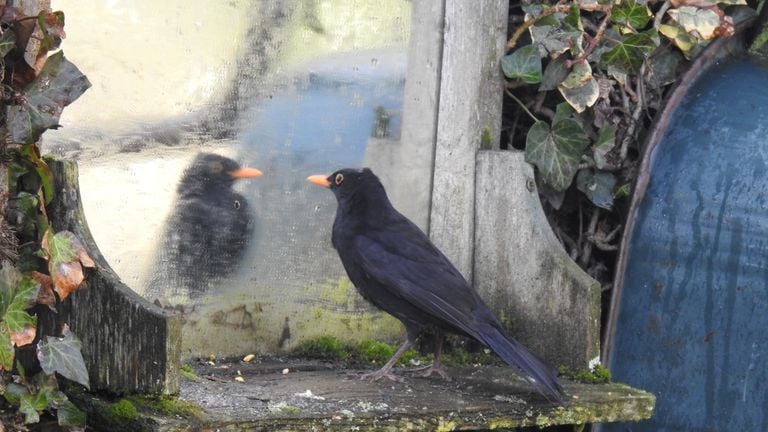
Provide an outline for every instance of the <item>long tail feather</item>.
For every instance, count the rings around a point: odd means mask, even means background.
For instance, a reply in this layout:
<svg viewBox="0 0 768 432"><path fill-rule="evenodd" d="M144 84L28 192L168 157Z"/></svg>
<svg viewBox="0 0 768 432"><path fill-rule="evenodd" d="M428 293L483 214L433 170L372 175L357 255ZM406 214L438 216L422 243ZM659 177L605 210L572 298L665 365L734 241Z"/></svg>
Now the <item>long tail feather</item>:
<svg viewBox="0 0 768 432"><path fill-rule="evenodd" d="M492 325L487 325L480 331L480 336L485 343L508 364L519 369L523 377L533 384L537 391L549 400L565 406L563 389L557 377L557 373L550 367L543 363L540 359L521 344L508 336Z"/></svg>

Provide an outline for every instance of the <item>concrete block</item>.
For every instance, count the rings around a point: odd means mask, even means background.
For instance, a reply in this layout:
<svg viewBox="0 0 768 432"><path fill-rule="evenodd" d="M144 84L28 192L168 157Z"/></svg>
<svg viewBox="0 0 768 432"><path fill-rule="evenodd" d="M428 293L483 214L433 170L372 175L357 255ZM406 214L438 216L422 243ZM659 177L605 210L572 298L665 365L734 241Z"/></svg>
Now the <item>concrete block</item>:
<svg viewBox="0 0 768 432"><path fill-rule="evenodd" d="M536 188L532 166L525 161L524 153L516 151L483 151L478 153L477 168L474 265L474 284L479 293L500 319L510 334L555 367L562 365L575 369L584 369L590 360L599 356L600 285L572 261L556 238L549 225L541 205Z"/></svg>
<svg viewBox="0 0 768 432"><path fill-rule="evenodd" d="M82 208L79 190L77 165L73 162L54 161L49 163L54 176L55 196L48 208L50 222L55 231L69 230L82 240L89 254L97 264L97 269L86 268L86 284L67 298L61 311L63 321L68 323L72 331L82 341L82 352L89 374L91 390L103 390L118 394L139 392L173 394L179 391L179 371L181 348L181 321L179 317L150 303L121 282L99 251L89 231Z"/></svg>

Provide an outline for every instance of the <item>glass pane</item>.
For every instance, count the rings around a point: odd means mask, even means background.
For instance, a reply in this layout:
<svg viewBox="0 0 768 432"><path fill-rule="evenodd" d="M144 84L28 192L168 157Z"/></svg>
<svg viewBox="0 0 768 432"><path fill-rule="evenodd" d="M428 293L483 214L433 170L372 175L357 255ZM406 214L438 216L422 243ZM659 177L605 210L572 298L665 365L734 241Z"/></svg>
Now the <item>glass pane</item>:
<svg viewBox="0 0 768 432"><path fill-rule="evenodd" d="M336 201L330 192L305 181L307 175L331 172L345 166L371 166L398 196L407 194L406 184L396 185L403 152L399 145L411 8L410 1L247 1L53 0L53 7L67 13L65 55L89 77L94 87L63 113L61 130L46 132L44 150L79 162L81 192L90 230L109 264L127 284L150 300L158 299L183 311L185 356L288 349L303 340L327 333L346 339L372 338L398 340L403 333L397 321L372 309L352 288L329 241ZM264 176L223 181L236 165L261 169ZM426 221L426 205L407 211ZM428 184L431 173L426 170L416 176Z"/></svg>

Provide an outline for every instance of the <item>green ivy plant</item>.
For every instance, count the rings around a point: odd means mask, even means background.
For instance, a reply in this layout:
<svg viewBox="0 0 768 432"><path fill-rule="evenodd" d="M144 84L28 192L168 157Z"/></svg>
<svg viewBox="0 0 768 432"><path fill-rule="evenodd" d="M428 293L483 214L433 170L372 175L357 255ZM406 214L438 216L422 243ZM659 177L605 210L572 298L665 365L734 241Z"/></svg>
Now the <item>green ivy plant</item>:
<svg viewBox="0 0 768 432"><path fill-rule="evenodd" d="M615 137L617 124L606 123L606 116L594 113L601 98L606 98L611 86L626 85L628 78L656 73L654 78L663 78L665 71L674 71L683 58L691 59L715 37L734 34L734 19L721 8L728 6L742 6L731 11L740 18L745 15L746 0L686 0L656 2L656 11L652 11L651 2L629 0L613 1L561 1L553 5L535 0L522 3L526 19L516 30L506 46L512 51L502 59L501 66L513 89L521 85L539 85L538 92L558 92L562 101L549 121L540 119L525 108L535 123L528 131L525 148L527 160L536 166L543 182L556 191L563 191L571 185L579 171L577 185L597 206L611 208L613 188L618 184L615 175L603 169L610 164L607 155L617 150ZM527 32L531 43L514 49ZM588 167L581 166L584 155L589 155L593 163ZM585 29L584 21L591 22L590 30ZM516 98L513 91L509 91L511 97Z"/></svg>
<svg viewBox="0 0 768 432"><path fill-rule="evenodd" d="M78 340L64 323L51 336L38 332L37 314L41 305L52 311L72 292L82 285L84 278L83 268L95 266L79 239L69 231L54 232L48 220L46 207L54 198L54 186L51 171L41 156L39 141L45 130L59 128L59 119L63 109L90 87L88 79L59 50L49 56L49 51L58 50L64 35L64 13L44 10L35 16L26 16L18 8L4 5L0 7L0 64L2 72L0 127L3 137L3 159L7 164L9 198L5 217L20 239L16 262L4 261L0 270L0 393L10 403L17 406L26 423L37 423L44 411L55 414L60 425L72 430L84 430L86 417L59 389L57 375L89 388L88 376ZM34 346L37 362L28 365L18 357L18 350ZM27 374L26 370L41 370L35 374Z"/></svg>
<svg viewBox="0 0 768 432"><path fill-rule="evenodd" d="M608 289L611 281L611 258L617 250L622 218L614 208L628 205L625 199L636 176L639 162L639 143L655 115L662 107L665 95L684 70L703 48L718 37L729 37L735 33L736 24L757 15L745 0L558 0L524 0L510 6L511 33L500 65L506 80L502 132L508 139L502 145L524 150L527 161L536 167L536 176L545 211L556 234L571 257Z"/></svg>

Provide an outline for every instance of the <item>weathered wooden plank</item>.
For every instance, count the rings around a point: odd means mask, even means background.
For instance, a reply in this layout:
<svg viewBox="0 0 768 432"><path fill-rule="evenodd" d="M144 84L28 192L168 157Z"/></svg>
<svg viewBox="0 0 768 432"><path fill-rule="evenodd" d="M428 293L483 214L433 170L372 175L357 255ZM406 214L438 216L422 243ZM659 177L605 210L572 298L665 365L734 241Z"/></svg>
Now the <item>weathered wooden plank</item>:
<svg viewBox="0 0 768 432"><path fill-rule="evenodd" d="M564 365L574 369L584 369L590 360L599 357L600 285L573 262L556 239L543 212L536 188L533 169L525 160L524 153L515 151L480 151L477 158L476 227L474 265L475 287L494 311L511 334L554 366Z"/></svg>
<svg viewBox="0 0 768 432"><path fill-rule="evenodd" d="M394 205L422 229L428 230L431 192L431 182L436 138L443 32L445 6L443 1L418 0L412 2L411 19L411 30L407 60L406 79L403 100L403 111L402 126L397 165L378 171L385 174L389 172L395 173L392 179L382 178Z"/></svg>
<svg viewBox="0 0 768 432"><path fill-rule="evenodd" d="M468 279L472 281L472 258L475 195L475 155L479 148L498 148L503 88L499 59L503 55L506 33L508 2L500 0L478 2L450 1L445 3L445 19L435 158L430 226L430 236Z"/></svg>
<svg viewBox="0 0 768 432"><path fill-rule="evenodd" d="M146 392L155 393L177 393L179 389L179 368L181 344L181 323L180 318L148 302L122 283L101 254L89 231L82 207L78 184L78 171L75 162L50 161L49 165L53 171L56 192L54 199L48 207L51 224L56 231L69 230L76 234L84 243L88 252L97 264L97 269L86 269L86 286L69 296L63 312L73 331L82 341L82 352L89 372L91 389L106 390L115 393Z"/></svg>

